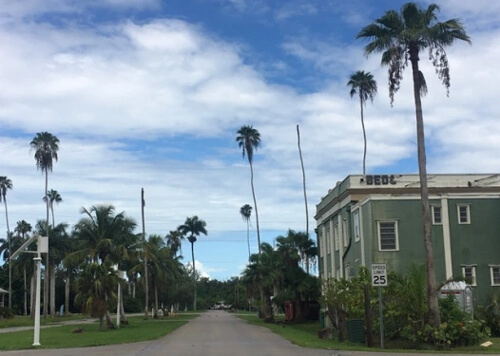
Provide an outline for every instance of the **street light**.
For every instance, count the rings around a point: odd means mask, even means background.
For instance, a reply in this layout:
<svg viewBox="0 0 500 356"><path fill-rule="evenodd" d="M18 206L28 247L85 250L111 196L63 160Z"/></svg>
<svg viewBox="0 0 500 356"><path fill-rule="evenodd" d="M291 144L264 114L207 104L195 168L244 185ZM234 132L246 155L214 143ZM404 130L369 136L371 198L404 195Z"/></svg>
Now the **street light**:
<svg viewBox="0 0 500 356"><path fill-rule="evenodd" d="M41 253L48 253L48 237L35 234L20 247L10 258L15 258L19 253L24 252L31 253L35 253L38 255L34 259L36 266L36 284L35 307L34 334L34 339L33 346L40 346L40 305L41 283ZM38 243L37 251L24 251L31 243L35 241L36 239Z"/></svg>

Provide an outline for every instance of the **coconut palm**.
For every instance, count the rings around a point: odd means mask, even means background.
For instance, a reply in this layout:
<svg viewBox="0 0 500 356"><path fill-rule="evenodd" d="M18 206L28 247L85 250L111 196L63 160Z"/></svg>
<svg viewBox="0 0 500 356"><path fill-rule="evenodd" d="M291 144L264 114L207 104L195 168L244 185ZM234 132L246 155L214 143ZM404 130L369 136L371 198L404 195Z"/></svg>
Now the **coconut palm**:
<svg viewBox="0 0 500 356"><path fill-rule="evenodd" d="M68 255L65 260L69 263L74 262L88 262L97 263L103 265L107 264L116 265L121 269L123 261L127 259L129 255L129 246L137 245L138 239L138 235L133 234L136 224L134 220L125 216L124 212L115 215L115 208L111 205L100 205L98 206L92 206L90 209L82 208L81 212L85 215L74 227L74 235L80 245L78 250ZM106 310L106 317L109 327L114 327L107 309Z"/></svg>
<svg viewBox="0 0 500 356"><path fill-rule="evenodd" d="M366 105L366 102L369 98L373 103L373 99L377 92L377 85L371 73L362 71L357 71L351 75L349 82L346 84L351 87L350 93L351 99L354 95L358 94L360 102L361 123L363 132L364 145L363 162L363 175L365 175L367 143L365 127L364 122L364 114L363 110Z"/></svg>
<svg viewBox="0 0 500 356"><path fill-rule="evenodd" d="M99 324L100 330L103 330L103 325L104 317L108 315L107 301L117 296L114 293L117 279L117 275L110 262L101 264L96 262L90 262L85 264L81 273L76 283L76 287L77 293L75 297L75 302L81 306L83 312L99 317Z"/></svg>
<svg viewBox="0 0 500 356"><path fill-rule="evenodd" d="M243 158L246 154L250 167L251 173L251 186L255 210L256 225L258 244L258 250L260 255L261 247L260 234L259 219L256 198L253 179L254 179L253 166L253 157L254 151L260 146L261 139L259 131L252 126L248 126L244 125L237 132L236 142L238 143L239 148L241 148Z"/></svg>
<svg viewBox="0 0 500 356"><path fill-rule="evenodd" d="M0 202L4 201L7 232L8 245L9 251L9 259L11 254L11 245L10 232L8 216L8 209L6 195L7 197L7 191L12 189L13 185L11 179L5 176L0 176ZM8 305L10 309L12 306L12 266L9 260L9 300Z"/></svg>
<svg viewBox="0 0 500 356"><path fill-rule="evenodd" d="M427 91L426 81L423 74L419 68L419 60L421 52L427 49L432 63L448 93L450 85L450 72L445 48L453 44L455 40L460 40L470 43L470 39L459 19L451 19L444 22L437 22L438 5L432 3L425 10L417 4L411 2L404 5L399 13L393 10L387 11L382 17L365 27L358 33L357 38L366 38L370 40L365 49L366 55L376 52L382 52L381 64L389 66L389 91L391 104L393 103L394 95L399 89L404 69L410 64L412 69L414 98L416 113L417 143L424 240L426 256L427 294L429 309L429 323L437 328L440 324L440 316L438 306L437 290L433 260L431 232L431 219L428 193L424 125L421 98Z"/></svg>
<svg viewBox="0 0 500 356"><path fill-rule="evenodd" d="M47 197L48 187L48 173L53 171L53 163L58 160L59 140L57 137L48 132L38 132L30 143L31 150L33 150L37 168L43 173L45 174L45 185L46 209L46 221L48 227L49 225L49 201ZM47 308L48 302L48 278L45 278L44 282L43 305L43 314L46 319L48 312ZM48 255L47 253L45 271L46 277L48 277L49 267ZM56 306L52 306L53 309Z"/></svg>
<svg viewBox="0 0 500 356"><path fill-rule="evenodd" d="M242 217L244 221L245 219L247 226L247 240L249 257L250 259L251 254L250 250L249 233L249 227L251 214L252 210L252 206L248 205L250 204L244 204L240 209L240 214Z"/></svg>
<svg viewBox="0 0 500 356"><path fill-rule="evenodd" d="M198 218L198 216L191 217L187 217L183 225L179 225L178 229L188 240L191 244L192 258L193 271L194 289L194 293L193 310L196 311L197 292L196 281L196 273L194 251L194 244L197 240L197 236L201 234L207 235L206 224L204 220Z"/></svg>
<svg viewBox="0 0 500 356"><path fill-rule="evenodd" d="M45 202L49 201L49 207L52 214L52 226L55 226L54 211L54 203L58 204L58 203L62 202L62 198L58 191L56 190L51 189L51 190L47 192L47 194L43 197L43 201Z"/></svg>

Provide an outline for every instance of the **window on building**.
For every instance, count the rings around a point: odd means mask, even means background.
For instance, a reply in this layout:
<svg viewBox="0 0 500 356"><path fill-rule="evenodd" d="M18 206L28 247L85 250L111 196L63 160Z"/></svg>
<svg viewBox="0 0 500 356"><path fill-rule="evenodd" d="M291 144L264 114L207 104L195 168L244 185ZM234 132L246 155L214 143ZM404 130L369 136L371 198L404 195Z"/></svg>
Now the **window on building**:
<svg viewBox="0 0 500 356"><path fill-rule="evenodd" d="M379 246L379 250L384 251L396 251L399 249L398 242L397 225L397 221L378 221Z"/></svg>
<svg viewBox="0 0 500 356"><path fill-rule="evenodd" d="M347 220L345 217L343 220L343 226L342 231L343 229L343 236L344 246L345 248L348 244L349 238L349 233Z"/></svg>
<svg viewBox="0 0 500 356"><path fill-rule="evenodd" d="M492 265L491 267L490 265L491 284L493 286L500 286L500 265Z"/></svg>
<svg viewBox="0 0 500 356"><path fill-rule="evenodd" d="M472 286L476 286L476 266L468 265L464 265L466 266L462 266L462 273L463 277L468 279Z"/></svg>
<svg viewBox="0 0 500 356"><path fill-rule="evenodd" d="M330 237L331 238L330 230L328 227L326 230L325 236L326 242L325 247L326 245L326 253L330 253L331 243Z"/></svg>
<svg viewBox="0 0 500 356"><path fill-rule="evenodd" d="M432 206L432 220L434 225L441 225L442 223L442 211L441 206Z"/></svg>
<svg viewBox="0 0 500 356"><path fill-rule="evenodd" d="M359 215L359 211L355 211L353 215L354 232L354 236L355 242L359 242L360 240L360 228Z"/></svg>
<svg viewBox="0 0 500 356"><path fill-rule="evenodd" d="M335 251L338 251L340 246L340 242L339 233L338 224L335 224L333 232L334 236Z"/></svg>
<svg viewBox="0 0 500 356"><path fill-rule="evenodd" d="M470 218L470 206L468 205L458 205L457 208L458 216L458 220L459 224L469 224L471 223Z"/></svg>

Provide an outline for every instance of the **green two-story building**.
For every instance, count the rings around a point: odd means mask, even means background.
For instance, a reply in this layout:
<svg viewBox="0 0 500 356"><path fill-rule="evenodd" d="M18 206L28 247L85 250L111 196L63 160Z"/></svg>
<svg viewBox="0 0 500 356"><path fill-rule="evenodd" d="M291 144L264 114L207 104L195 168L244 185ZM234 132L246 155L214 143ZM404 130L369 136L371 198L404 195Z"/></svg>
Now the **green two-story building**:
<svg viewBox="0 0 500 356"><path fill-rule="evenodd" d="M425 256L421 209L419 175L350 175L328 192L317 206L316 218L317 224L317 241L319 248L319 269L321 278L350 278L357 275L360 266L370 267L374 263L386 263L388 271L394 271L405 274L412 264L425 264ZM468 277L472 282L475 303L485 304L492 293L500 289L500 174L438 174L428 176L428 182L432 221L432 242L437 283L441 283L453 277Z"/></svg>

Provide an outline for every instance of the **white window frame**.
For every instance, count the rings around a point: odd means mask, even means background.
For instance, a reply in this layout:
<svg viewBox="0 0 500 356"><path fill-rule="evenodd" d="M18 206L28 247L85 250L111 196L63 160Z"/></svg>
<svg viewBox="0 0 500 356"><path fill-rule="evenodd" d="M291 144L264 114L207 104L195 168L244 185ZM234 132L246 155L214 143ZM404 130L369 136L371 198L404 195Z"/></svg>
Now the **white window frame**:
<svg viewBox="0 0 500 356"><path fill-rule="evenodd" d="M462 265L462 275L465 279L467 277L466 274L466 269L468 269L468 267L471 271L471 277L472 281L471 286L477 286L476 277L476 265Z"/></svg>
<svg viewBox="0 0 500 356"><path fill-rule="evenodd" d="M353 214L354 235L354 240L355 242L359 242L360 240L360 226L359 215L359 211L355 211Z"/></svg>
<svg viewBox="0 0 500 356"><path fill-rule="evenodd" d="M499 278L498 283L495 283L494 278L494 269L497 269L499 274L500 274L500 265L489 265L490 269L491 286L500 286L500 275Z"/></svg>
<svg viewBox="0 0 500 356"><path fill-rule="evenodd" d="M457 210L458 224L471 224L471 218L470 209L470 205L468 204L458 204L457 206ZM462 208L466 208L467 217L467 221L466 222L462 222L461 220L460 209Z"/></svg>
<svg viewBox="0 0 500 356"><path fill-rule="evenodd" d="M396 220L378 220L377 223L378 244L378 247L380 252L384 252L399 251L399 246L398 225L398 221ZM395 246L395 249L382 249L381 242L381 233L380 224L382 223L394 223Z"/></svg>
<svg viewBox="0 0 500 356"><path fill-rule="evenodd" d="M442 207L438 205L433 205L431 206L432 214L432 224L435 225L442 225L443 223L442 211L443 211ZM438 222L437 222L435 218L436 216L435 209L437 208L439 209L440 219L442 221Z"/></svg>
<svg viewBox="0 0 500 356"><path fill-rule="evenodd" d="M346 263L344 266L344 276L347 281L350 281L351 279L351 275L350 271L351 273L350 263Z"/></svg>

